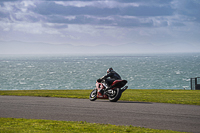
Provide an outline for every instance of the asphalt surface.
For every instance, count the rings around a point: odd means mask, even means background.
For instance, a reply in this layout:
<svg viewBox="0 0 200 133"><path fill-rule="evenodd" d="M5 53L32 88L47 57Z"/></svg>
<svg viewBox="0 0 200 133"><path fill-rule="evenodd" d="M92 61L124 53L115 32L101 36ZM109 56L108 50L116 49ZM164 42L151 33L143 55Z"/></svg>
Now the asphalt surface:
<svg viewBox="0 0 200 133"><path fill-rule="evenodd" d="M13 96L0 96L0 116L5 118L9 117L16 118L39 119L55 120L74 121L85 121L93 123L100 123L120 125L127 125L138 126L147 128L160 129L165 129L177 131L192 132L200 133L200 106L190 105L168 104L158 103L136 102L129 102L119 101L115 103L110 102L107 100L97 100L93 102L89 101L89 99L79 99L61 98L39 97Z"/></svg>

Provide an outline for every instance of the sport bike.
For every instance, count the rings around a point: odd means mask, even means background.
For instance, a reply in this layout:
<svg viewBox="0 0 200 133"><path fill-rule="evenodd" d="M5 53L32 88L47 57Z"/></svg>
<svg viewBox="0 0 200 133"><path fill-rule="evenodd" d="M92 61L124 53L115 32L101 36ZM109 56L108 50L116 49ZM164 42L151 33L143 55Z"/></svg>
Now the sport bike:
<svg viewBox="0 0 200 133"><path fill-rule="evenodd" d="M122 94L128 87L129 86L125 86L127 82L126 80L116 80L112 83L110 87L109 88L111 89L106 90L106 88L104 84L105 83L99 82L97 79L96 84L96 88L91 92L90 97L89 96L90 101L94 101L98 98L99 99L109 99L110 102L117 102L120 98Z"/></svg>

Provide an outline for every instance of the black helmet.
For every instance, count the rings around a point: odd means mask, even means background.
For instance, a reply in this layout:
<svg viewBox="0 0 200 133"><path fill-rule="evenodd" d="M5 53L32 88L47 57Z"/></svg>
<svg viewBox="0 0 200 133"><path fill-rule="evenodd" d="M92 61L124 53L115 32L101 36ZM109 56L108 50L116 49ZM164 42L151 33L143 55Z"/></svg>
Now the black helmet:
<svg viewBox="0 0 200 133"><path fill-rule="evenodd" d="M107 72L107 73L111 73L109 72L113 71L112 67L108 69Z"/></svg>

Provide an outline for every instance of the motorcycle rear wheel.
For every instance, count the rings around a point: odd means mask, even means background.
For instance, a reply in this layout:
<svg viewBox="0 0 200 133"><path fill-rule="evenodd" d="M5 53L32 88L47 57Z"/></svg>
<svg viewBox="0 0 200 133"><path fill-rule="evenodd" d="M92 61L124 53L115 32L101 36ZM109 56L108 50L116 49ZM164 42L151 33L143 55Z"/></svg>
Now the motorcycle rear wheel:
<svg viewBox="0 0 200 133"><path fill-rule="evenodd" d="M121 88L115 88L117 89L113 90L113 94L109 96L109 101L112 102L117 102L120 98L122 93L120 89Z"/></svg>
<svg viewBox="0 0 200 133"><path fill-rule="evenodd" d="M90 101L95 101L97 98L97 90L95 88L90 94L90 98L89 96Z"/></svg>

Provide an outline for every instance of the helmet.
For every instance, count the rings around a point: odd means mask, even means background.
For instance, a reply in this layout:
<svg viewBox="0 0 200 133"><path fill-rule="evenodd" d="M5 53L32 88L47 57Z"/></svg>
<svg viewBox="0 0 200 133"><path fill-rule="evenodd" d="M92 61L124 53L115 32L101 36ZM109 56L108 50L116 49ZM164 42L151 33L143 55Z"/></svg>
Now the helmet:
<svg viewBox="0 0 200 133"><path fill-rule="evenodd" d="M110 67L107 71L107 73L109 73L114 70L111 68Z"/></svg>

